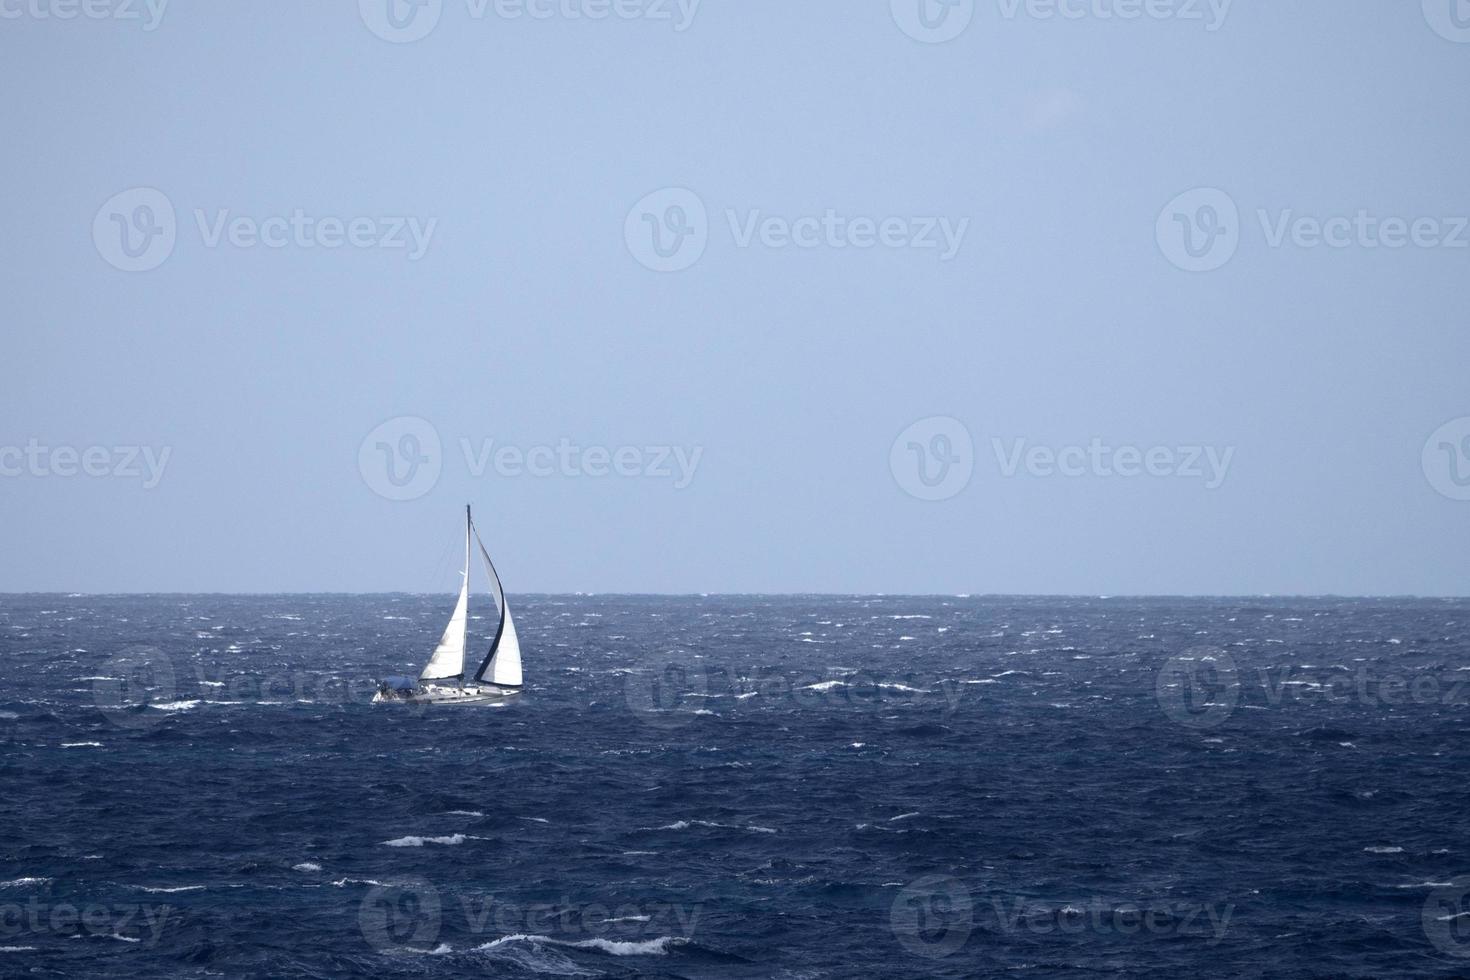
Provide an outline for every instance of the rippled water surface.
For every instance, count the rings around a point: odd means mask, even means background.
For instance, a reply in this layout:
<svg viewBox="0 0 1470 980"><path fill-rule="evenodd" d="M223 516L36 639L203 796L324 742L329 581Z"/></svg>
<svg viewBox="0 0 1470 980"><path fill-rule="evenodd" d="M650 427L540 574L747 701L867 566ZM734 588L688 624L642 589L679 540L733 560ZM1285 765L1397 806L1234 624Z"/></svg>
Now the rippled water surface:
<svg viewBox="0 0 1470 980"><path fill-rule="evenodd" d="M1470 973L1470 723L1470 602L1419 600L1194 600L851 597L512 597L525 651L528 693L506 707L417 710L369 704L373 678L417 670L441 632L451 599L409 596L0 597L0 976L264 976L913 977L1450 976Z"/></svg>

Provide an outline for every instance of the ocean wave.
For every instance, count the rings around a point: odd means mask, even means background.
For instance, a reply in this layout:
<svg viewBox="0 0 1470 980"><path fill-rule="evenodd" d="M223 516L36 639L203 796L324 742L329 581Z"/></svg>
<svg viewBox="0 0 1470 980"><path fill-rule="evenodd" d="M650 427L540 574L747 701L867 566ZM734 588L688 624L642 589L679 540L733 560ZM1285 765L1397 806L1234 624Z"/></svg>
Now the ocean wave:
<svg viewBox="0 0 1470 980"><path fill-rule="evenodd" d="M436 837L408 836L382 842L383 846L396 847L422 847L428 844L433 844L449 846L462 844L468 839L466 835L457 833L452 835Z"/></svg>
<svg viewBox="0 0 1470 980"><path fill-rule="evenodd" d="M580 949L595 950L617 956L637 956L666 955L671 947L688 944L687 938L666 936L644 941L617 941L598 938L577 941L561 940L542 935L526 934L515 934L503 937L477 947L481 951L494 950L513 943L532 943Z"/></svg>

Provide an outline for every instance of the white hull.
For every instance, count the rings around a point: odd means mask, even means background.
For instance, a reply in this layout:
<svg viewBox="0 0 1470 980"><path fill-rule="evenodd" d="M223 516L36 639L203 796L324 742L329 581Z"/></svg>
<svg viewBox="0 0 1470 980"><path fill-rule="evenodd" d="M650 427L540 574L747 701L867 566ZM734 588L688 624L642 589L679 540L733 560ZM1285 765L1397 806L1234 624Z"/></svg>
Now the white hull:
<svg viewBox="0 0 1470 980"><path fill-rule="evenodd" d="M437 705L471 706L505 702L521 694L521 689L502 688L489 685L481 685L477 687L433 687L400 693L377 694L372 701L376 704Z"/></svg>

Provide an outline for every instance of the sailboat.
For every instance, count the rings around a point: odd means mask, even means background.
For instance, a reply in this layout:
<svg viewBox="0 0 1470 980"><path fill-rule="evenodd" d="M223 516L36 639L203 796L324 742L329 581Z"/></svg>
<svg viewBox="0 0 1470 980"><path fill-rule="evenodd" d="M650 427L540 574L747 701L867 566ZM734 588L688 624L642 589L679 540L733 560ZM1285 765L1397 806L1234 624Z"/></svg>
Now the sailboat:
<svg viewBox="0 0 1470 980"><path fill-rule="evenodd" d="M520 693L523 685L521 653L516 630L499 577L475 526L467 504L465 532L465 559L458 599L448 625L428 662L417 679L397 677L381 681L373 703L470 705L502 702ZM477 545L496 600L498 623L484 659L471 677L467 678L465 666L467 643L472 538Z"/></svg>

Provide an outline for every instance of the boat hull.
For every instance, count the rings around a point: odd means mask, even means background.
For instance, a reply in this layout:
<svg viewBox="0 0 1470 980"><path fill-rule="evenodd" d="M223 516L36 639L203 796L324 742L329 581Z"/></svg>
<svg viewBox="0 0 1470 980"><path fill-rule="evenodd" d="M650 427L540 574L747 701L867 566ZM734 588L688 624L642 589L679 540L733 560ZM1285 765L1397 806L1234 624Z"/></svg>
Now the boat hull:
<svg viewBox="0 0 1470 980"><path fill-rule="evenodd" d="M503 703L520 696L521 690L482 685L476 688L432 688L401 692L380 692L373 698L373 703L378 704L465 706L479 706Z"/></svg>

